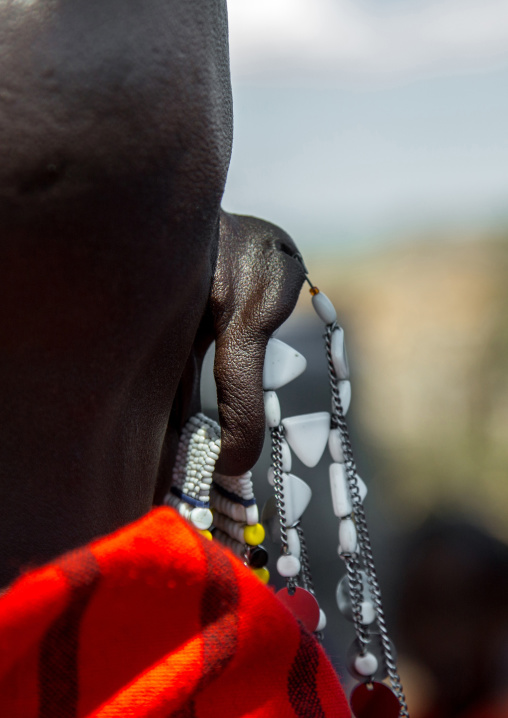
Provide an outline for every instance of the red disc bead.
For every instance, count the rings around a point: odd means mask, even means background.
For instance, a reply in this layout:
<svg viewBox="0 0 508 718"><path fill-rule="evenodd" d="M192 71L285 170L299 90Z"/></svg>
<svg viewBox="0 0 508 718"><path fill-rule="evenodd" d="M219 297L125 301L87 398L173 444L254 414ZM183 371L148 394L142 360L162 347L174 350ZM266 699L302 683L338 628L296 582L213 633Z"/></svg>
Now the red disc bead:
<svg viewBox="0 0 508 718"><path fill-rule="evenodd" d="M360 684L353 690L350 699L351 707L355 718L399 718L400 710L400 705L396 696L388 686L382 683L377 682Z"/></svg>

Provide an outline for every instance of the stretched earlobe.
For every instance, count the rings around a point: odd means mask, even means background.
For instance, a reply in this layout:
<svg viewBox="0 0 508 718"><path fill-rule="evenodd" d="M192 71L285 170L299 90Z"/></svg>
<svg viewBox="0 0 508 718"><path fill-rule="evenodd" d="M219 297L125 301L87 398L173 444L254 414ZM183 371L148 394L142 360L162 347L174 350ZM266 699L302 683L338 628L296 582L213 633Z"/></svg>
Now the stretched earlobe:
<svg viewBox="0 0 508 718"><path fill-rule="evenodd" d="M217 389L219 416L222 432L222 449L218 464L218 471L231 475L243 473L255 463L261 451L264 438L263 367L268 339L289 316L295 307L305 275L303 264L295 258L299 252L290 237L282 230L262 220L222 213L218 257L212 288L210 306L214 322L216 349L214 373Z"/></svg>

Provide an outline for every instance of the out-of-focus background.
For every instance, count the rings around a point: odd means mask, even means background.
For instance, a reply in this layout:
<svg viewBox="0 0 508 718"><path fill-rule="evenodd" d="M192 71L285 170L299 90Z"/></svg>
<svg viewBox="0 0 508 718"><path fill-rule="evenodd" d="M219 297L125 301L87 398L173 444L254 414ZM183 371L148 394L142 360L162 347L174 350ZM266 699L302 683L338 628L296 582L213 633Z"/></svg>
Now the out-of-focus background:
<svg viewBox="0 0 508 718"><path fill-rule="evenodd" d="M508 588L508 144L508 0L229 0L230 40L235 119L233 157L223 206L229 211L260 216L284 227L298 243L314 281L334 302L348 339L353 391L350 418L360 471L370 489L366 502L391 631L398 645L412 717L508 716ZM337 554L337 521L331 511L326 456L312 473L296 462L293 471L309 482L314 490L312 505L304 517L317 589L329 618L326 647L348 686L342 657L354 634L335 606L335 587L344 572ZM279 335L308 356L309 370L280 394L284 415L329 409L320 324L310 311L310 299L305 291L297 313ZM260 497L271 492L265 478L267 455L255 471Z"/></svg>

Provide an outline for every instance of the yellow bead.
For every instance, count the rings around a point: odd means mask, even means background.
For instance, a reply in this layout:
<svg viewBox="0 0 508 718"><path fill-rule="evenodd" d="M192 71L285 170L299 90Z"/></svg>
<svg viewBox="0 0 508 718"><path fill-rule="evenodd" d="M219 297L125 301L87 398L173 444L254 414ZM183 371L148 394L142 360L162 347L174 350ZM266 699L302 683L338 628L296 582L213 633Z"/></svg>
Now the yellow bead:
<svg viewBox="0 0 508 718"><path fill-rule="evenodd" d="M212 534L210 531L206 530L198 530L198 533L210 540L214 539L213 538Z"/></svg>
<svg viewBox="0 0 508 718"><path fill-rule="evenodd" d="M258 523L252 526L245 526L244 531L244 539L247 544L254 546L261 544L265 537L265 530L261 524Z"/></svg>
<svg viewBox="0 0 508 718"><path fill-rule="evenodd" d="M260 568L252 569L253 573L260 579L263 584L267 584L270 578L270 574L268 570L264 567Z"/></svg>

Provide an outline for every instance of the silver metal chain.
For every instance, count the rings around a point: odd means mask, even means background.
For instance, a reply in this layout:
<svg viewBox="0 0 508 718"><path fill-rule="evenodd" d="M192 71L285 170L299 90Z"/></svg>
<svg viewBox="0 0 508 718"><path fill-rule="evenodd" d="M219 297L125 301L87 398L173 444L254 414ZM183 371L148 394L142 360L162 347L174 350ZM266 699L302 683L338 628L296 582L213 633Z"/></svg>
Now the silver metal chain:
<svg viewBox="0 0 508 718"><path fill-rule="evenodd" d="M333 401L332 424L336 426L340 432L345 465L353 509L354 517L363 564L374 603L386 668L394 691L400 703L400 718L410 718L407 705L388 634L382 603L381 593L375 567L366 519L357 481L357 471L348 428L344 415L339 388L339 382L333 363L331 347L332 335L339 325L335 322L326 326L325 342L330 384ZM366 627L361 624L361 610L358 600L358 587L360 591L360 604L363 586L360 571L361 565L357 554L349 556L344 556L352 600L354 624L360 644L364 650L369 640L365 640Z"/></svg>
<svg viewBox="0 0 508 718"><path fill-rule="evenodd" d="M306 542L303 529L300 523L298 522L295 527L297 532L300 544L300 550L301 576L302 586L315 596L315 591L310 568L310 564Z"/></svg>
<svg viewBox="0 0 508 718"><path fill-rule="evenodd" d="M271 458L274 475L273 484L277 511L279 519L282 553L287 555L289 552L287 533L285 504L284 497L282 462L282 443L284 432L282 425L270 429L271 439ZM289 593L294 593L297 583L296 578L288 578L286 583Z"/></svg>

